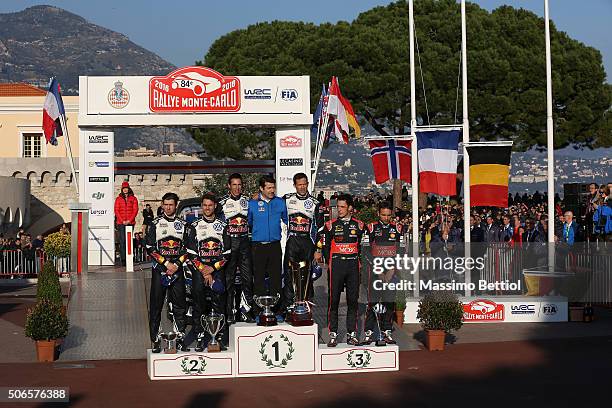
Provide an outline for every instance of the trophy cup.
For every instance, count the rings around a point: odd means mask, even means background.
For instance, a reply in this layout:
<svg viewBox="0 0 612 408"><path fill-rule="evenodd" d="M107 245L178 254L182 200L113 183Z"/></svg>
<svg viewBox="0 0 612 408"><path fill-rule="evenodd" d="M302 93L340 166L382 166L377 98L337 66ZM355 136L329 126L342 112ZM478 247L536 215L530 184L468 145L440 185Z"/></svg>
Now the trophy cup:
<svg viewBox="0 0 612 408"><path fill-rule="evenodd" d="M383 333L380 322L386 312L386 308L385 305L379 302L373 307L373 311L375 315L377 323L378 329L378 337L375 344L377 346L386 346L386 342L384 340Z"/></svg>
<svg viewBox="0 0 612 408"><path fill-rule="evenodd" d="M310 271L309 264L304 261L296 262L292 260L289 260L289 266L292 276L292 280L295 296L295 300L291 309L289 323L294 326L309 326L314 324L312 313L309 302L306 300L311 276Z"/></svg>
<svg viewBox="0 0 612 408"><path fill-rule="evenodd" d="M161 333L160 336L164 343L163 344L163 353L166 354L175 354L177 353L176 342L177 338L177 334L175 332L171 331L167 333Z"/></svg>
<svg viewBox="0 0 612 408"><path fill-rule="evenodd" d="M217 336L223 327L225 323L225 315L212 311L209 315L201 317L201 321L202 325L211 336L211 339L207 347L207 352L217 352L221 351L221 346L217 340Z"/></svg>
<svg viewBox="0 0 612 408"><path fill-rule="evenodd" d="M275 315L272 310L272 307L280 300L280 296L281 295L277 294L273 296L268 295L262 296L254 296L253 299L258 306L263 309L259 315L259 319L258 326L272 326L277 325L277 320Z"/></svg>

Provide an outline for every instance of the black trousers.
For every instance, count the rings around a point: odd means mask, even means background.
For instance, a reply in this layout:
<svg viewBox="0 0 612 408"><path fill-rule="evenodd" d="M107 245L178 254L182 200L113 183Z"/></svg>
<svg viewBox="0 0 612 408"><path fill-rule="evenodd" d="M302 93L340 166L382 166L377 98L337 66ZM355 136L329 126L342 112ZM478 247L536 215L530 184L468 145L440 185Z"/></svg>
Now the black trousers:
<svg viewBox="0 0 612 408"><path fill-rule="evenodd" d="M162 285L161 280L160 268L153 268L152 273L150 296L150 311L149 316L150 338L153 343L157 338L161 321L161 315L164 303L166 292L168 289L168 299L172 304L173 317L179 332L185 333L186 327L186 302L184 272L180 269L176 272L178 275L177 279L168 287Z"/></svg>
<svg viewBox="0 0 612 408"><path fill-rule="evenodd" d="M193 324L195 331L199 334L205 332L205 328L202 324L201 319L202 315L207 315L213 311L220 314L224 314L227 318L225 307L225 293L221 293L214 291L207 285L205 283L201 272L194 270L192 273L192 296L194 304L193 307ZM218 274L219 279L224 279L223 269L214 273Z"/></svg>
<svg viewBox="0 0 612 408"><path fill-rule="evenodd" d="M391 302L384 302L384 298L388 298L389 295L383 296L383 292L375 290L372 283L377 280L382 280L382 275L377 275L372 272L372 265L367 265L368 271L367 280L368 284L367 289L367 300L368 302L365 314L365 330L375 331L380 323L380 331L392 330L393 315L395 307L395 303ZM376 316L373 309L377 303L382 303L386 310L379 318L380 320L378 324L377 323Z"/></svg>
<svg viewBox="0 0 612 408"><path fill-rule="evenodd" d="M342 256L332 255L328 267L328 290L329 294L328 307L328 328L330 332L338 332L338 309L342 290L346 287L347 314L346 318L347 332L358 332L357 321L359 290L359 260L356 258L351 259Z"/></svg>
<svg viewBox="0 0 612 408"><path fill-rule="evenodd" d="M239 270L240 275L241 291L248 305L253 306L253 276L251 264L251 245L248 237L241 238L231 238L231 257L225 268L226 308L226 317L235 316L236 294L236 271Z"/></svg>
<svg viewBox="0 0 612 408"><path fill-rule="evenodd" d="M253 241L251 249L253 263L254 285L254 295L260 296L265 295L273 295L280 294L281 290L282 256L280 241L264 244ZM266 288L266 277L268 277L268 288Z"/></svg>
<svg viewBox="0 0 612 408"><path fill-rule="evenodd" d="M281 305L283 310L293 304L295 297L292 272L289 267L289 260L292 260L296 262L305 261L307 264L308 273L310 273L310 269L312 262L315 249L314 245L309 237L304 237L290 236L287 240L284 257L284 272L283 276L284 280L284 285L281 297ZM312 280L309 279L309 287L308 287L306 299L311 299L313 294Z"/></svg>

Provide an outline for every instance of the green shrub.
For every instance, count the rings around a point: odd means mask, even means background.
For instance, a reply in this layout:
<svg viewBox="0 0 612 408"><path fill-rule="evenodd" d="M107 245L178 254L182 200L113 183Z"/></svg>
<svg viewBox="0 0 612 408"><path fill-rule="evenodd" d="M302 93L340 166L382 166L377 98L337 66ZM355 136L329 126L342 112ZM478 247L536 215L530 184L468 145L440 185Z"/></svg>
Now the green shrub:
<svg viewBox="0 0 612 408"><path fill-rule="evenodd" d="M44 250L47 255L57 257L63 257L70 256L71 248L71 236L68 234L60 232L56 232L46 237L44 244Z"/></svg>
<svg viewBox="0 0 612 408"><path fill-rule="evenodd" d="M463 315L463 305L458 299L456 295L451 292L440 291L436 291L425 295L420 301L417 314L417 318L425 330L443 330L448 333L452 330L457 330L461 328Z"/></svg>
<svg viewBox="0 0 612 408"><path fill-rule="evenodd" d="M57 271L54 265L50 260L44 263L41 271L38 275L37 294L37 302L48 301L61 306L62 304L62 298L61 287Z"/></svg>
<svg viewBox="0 0 612 408"><path fill-rule="evenodd" d="M40 301L33 308L28 310L26 320L25 331L25 335L35 340L53 340L65 337L68 332L68 319L66 315L62 313L62 309L60 305L47 301Z"/></svg>

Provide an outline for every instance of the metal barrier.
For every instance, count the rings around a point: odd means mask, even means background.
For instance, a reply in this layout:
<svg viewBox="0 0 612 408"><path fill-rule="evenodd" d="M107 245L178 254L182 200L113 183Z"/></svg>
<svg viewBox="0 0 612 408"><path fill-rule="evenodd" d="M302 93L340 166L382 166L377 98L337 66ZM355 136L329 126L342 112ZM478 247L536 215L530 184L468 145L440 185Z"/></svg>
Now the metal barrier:
<svg viewBox="0 0 612 408"><path fill-rule="evenodd" d="M40 250L33 251L11 250L0 250L0 278L8 278L32 276L36 276L40 271L43 264L47 261L53 262L57 270L58 274L66 274L70 272L70 257L53 257L49 256Z"/></svg>
<svg viewBox="0 0 612 408"><path fill-rule="evenodd" d="M140 263L149 262L150 258L144 246L139 245L135 244L134 247L134 263Z"/></svg>

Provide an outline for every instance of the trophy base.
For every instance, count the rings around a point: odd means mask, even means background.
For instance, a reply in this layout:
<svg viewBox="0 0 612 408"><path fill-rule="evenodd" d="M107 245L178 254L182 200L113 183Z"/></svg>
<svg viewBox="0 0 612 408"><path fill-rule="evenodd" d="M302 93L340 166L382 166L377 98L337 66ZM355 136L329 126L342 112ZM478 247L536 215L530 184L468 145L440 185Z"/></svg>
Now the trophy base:
<svg viewBox="0 0 612 408"><path fill-rule="evenodd" d="M175 354L177 353L177 349L168 349L163 351L163 354Z"/></svg>
<svg viewBox="0 0 612 408"><path fill-rule="evenodd" d="M275 316L273 315L265 315L261 314L260 316L259 314L259 320L257 324L259 326L273 326L277 325L277 320Z"/></svg>
<svg viewBox="0 0 612 408"><path fill-rule="evenodd" d="M219 343L213 344L211 344L209 343L206 350L208 352L220 352L221 350L221 346Z"/></svg>

